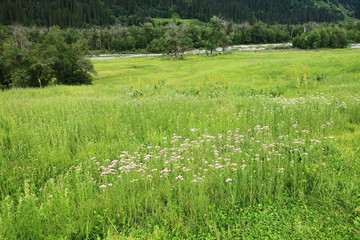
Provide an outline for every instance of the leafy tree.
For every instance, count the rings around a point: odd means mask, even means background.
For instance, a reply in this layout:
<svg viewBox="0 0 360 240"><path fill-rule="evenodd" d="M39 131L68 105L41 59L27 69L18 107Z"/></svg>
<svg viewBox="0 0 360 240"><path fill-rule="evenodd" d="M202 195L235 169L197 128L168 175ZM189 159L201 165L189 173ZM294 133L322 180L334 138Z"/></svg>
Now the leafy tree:
<svg viewBox="0 0 360 240"><path fill-rule="evenodd" d="M318 47L322 47L323 48L329 46L330 41L329 37L330 37L326 29L327 28L323 28L319 29L320 38L320 42L318 46Z"/></svg>
<svg viewBox="0 0 360 240"><path fill-rule="evenodd" d="M323 48L343 48L347 47L350 41L347 34L345 30L338 27L324 27L322 28L318 28L310 32L304 33L298 36L293 39L293 46L304 49Z"/></svg>
<svg viewBox="0 0 360 240"><path fill-rule="evenodd" d="M2 81L1 85L8 87L12 86L17 87L22 87L35 85L31 81L31 79L28 73L28 69L31 64L29 57L31 54L31 48L32 43L28 39L28 33L25 28L19 25L17 25L12 27L11 32L11 37L9 38L3 43L1 55L2 69L3 72L2 77Z"/></svg>
<svg viewBox="0 0 360 240"><path fill-rule="evenodd" d="M49 32L46 36L43 43L40 45L41 57L49 62L52 70L53 70L53 76L56 84L66 84L71 85L86 84L90 84L92 80L90 73L94 71L93 67L90 61L84 58L84 56L87 52L86 48L86 44L82 39L73 44L67 44L63 36L62 35L59 27L52 27Z"/></svg>
<svg viewBox="0 0 360 240"><path fill-rule="evenodd" d="M147 51L151 52L152 53L160 53L165 52L165 39L163 38L157 38L155 39L154 39L149 43L147 47Z"/></svg>
<svg viewBox="0 0 360 240"><path fill-rule="evenodd" d="M7 77L6 78L7 73L5 65L5 59L3 59L3 45L5 42L9 35L8 30L8 28L3 26L0 26L0 89L3 89L7 87L9 83L6 81Z"/></svg>
<svg viewBox="0 0 360 240"><path fill-rule="evenodd" d="M191 40L192 40L192 44L194 48L204 48L205 46L205 41L206 37L205 34L206 32L203 26L193 25L189 25L188 28L188 35Z"/></svg>
<svg viewBox="0 0 360 240"><path fill-rule="evenodd" d="M224 34L221 35L220 43L222 48L222 52L224 53L226 48L232 43L232 39L234 34L233 30L233 26L232 22L227 22L229 21L222 20L222 26Z"/></svg>
<svg viewBox="0 0 360 240"><path fill-rule="evenodd" d="M7 38L8 38L9 34L9 32L8 27L2 26L0 24L0 51L1 53L1 49L2 45Z"/></svg>
<svg viewBox="0 0 360 240"><path fill-rule="evenodd" d="M212 55L214 50L221 45L221 43L226 41L226 26L224 21L218 17L215 16L211 18L209 25L206 29L206 37L205 46L207 50L209 50L211 55Z"/></svg>
<svg viewBox="0 0 360 240"><path fill-rule="evenodd" d="M170 24L169 24L163 38L164 49L166 53L170 55L171 61L175 58L182 58L185 51L191 48L192 43L191 39L187 36L187 29L186 25L177 26L176 24L172 23Z"/></svg>
<svg viewBox="0 0 360 240"><path fill-rule="evenodd" d="M42 42L34 43L29 41L29 35L25 28L16 25L12 30L12 35L2 45L0 57L0 88L13 87L43 87L50 83L59 84L91 84L92 78L89 72L94 72L91 62L83 57L86 52L85 48L86 44L83 40L72 44L67 44L59 28L55 27L51 28Z"/></svg>
<svg viewBox="0 0 360 240"><path fill-rule="evenodd" d="M334 35L336 36L337 44L334 46L337 48L344 48L348 46L350 41L347 38L346 31L343 29L337 27L335 28L334 29Z"/></svg>

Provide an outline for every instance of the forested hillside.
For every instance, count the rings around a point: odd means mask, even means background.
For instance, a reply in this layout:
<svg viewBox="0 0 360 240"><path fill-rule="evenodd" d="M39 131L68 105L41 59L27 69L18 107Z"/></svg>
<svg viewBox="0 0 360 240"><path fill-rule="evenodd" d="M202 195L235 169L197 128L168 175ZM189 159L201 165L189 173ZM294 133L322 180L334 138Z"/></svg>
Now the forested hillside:
<svg viewBox="0 0 360 240"><path fill-rule="evenodd" d="M311 0L199 0L55 0L51 1L45 0L0 0L0 24L9 24L18 23L26 25L38 25L45 26L58 25L62 27L72 26L73 27L81 27L95 25L107 25L115 23L134 25L144 22L148 18L170 17L174 14L178 14L183 18L196 18L206 22L214 15L220 15L228 19L239 23L247 21L251 22L255 20L260 20L267 23L290 23L294 24L312 21L319 22L332 22L345 19L345 15L360 18L360 1L356 0L329 0L325 1Z"/></svg>

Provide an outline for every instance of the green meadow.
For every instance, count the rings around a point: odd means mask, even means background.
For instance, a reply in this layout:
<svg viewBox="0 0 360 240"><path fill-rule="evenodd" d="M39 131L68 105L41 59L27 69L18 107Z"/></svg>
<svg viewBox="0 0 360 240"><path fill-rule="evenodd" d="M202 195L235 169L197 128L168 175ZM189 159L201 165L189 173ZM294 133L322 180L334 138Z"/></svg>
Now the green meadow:
<svg viewBox="0 0 360 240"><path fill-rule="evenodd" d="M291 50L235 53L217 56L189 55L183 60L169 61L169 57L157 57L93 61L97 73L91 86L52 86L41 89L16 89L0 92L0 239L106 239L110 240L153 239L360 239L360 49L297 51Z"/></svg>

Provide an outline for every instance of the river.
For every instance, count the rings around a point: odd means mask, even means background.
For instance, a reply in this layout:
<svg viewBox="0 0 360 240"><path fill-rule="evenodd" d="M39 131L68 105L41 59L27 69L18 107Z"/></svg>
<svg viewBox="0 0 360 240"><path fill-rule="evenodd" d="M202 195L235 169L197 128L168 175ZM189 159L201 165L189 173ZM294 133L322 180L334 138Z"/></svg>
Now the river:
<svg viewBox="0 0 360 240"><path fill-rule="evenodd" d="M243 45L237 45L231 46L226 49L227 50L238 52L245 51L256 51L270 49L276 49L287 48L292 47L292 43L280 43L278 44L265 44ZM100 55L89 56L88 59L93 60L100 60L121 59L137 58L142 57L155 57L163 55L161 54L102 54ZM184 53L186 54L203 54L207 52L206 50L198 49L194 50L193 50L186 52ZM360 47L360 43L356 43L358 44L353 44L348 48L353 49L359 49ZM221 52L223 48L217 48L215 52Z"/></svg>

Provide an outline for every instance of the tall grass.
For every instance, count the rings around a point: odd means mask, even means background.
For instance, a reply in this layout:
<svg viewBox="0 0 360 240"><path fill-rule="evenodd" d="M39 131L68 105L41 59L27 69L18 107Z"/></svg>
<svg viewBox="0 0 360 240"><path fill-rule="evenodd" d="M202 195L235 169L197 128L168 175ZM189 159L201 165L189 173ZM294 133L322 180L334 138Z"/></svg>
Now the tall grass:
<svg viewBox="0 0 360 240"><path fill-rule="evenodd" d="M360 97L358 93L359 67L358 51L338 51L306 52L276 52L236 54L209 58L194 56L183 62L168 62L161 58L94 62L99 74L94 86L52 87L42 89L13 90L0 93L0 239L271 239L359 239L359 173ZM137 65L137 70L127 74L128 67ZM213 69L214 74L209 74L208 69Z"/></svg>

